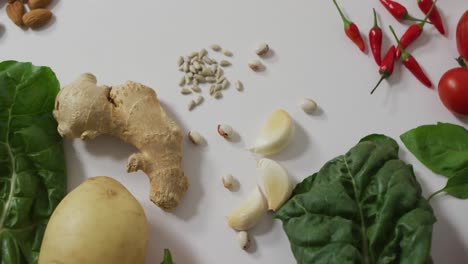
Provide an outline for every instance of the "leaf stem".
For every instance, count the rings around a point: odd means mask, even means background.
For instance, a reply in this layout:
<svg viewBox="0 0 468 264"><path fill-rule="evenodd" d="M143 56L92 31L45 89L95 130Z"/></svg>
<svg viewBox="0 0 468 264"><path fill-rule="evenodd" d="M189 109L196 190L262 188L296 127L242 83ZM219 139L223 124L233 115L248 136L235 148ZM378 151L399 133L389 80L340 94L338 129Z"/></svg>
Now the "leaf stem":
<svg viewBox="0 0 468 264"><path fill-rule="evenodd" d="M437 195L443 192L444 192L445 188L444 188L440 190L435 192L429 196L430 197L427 199L429 203L431 199Z"/></svg>

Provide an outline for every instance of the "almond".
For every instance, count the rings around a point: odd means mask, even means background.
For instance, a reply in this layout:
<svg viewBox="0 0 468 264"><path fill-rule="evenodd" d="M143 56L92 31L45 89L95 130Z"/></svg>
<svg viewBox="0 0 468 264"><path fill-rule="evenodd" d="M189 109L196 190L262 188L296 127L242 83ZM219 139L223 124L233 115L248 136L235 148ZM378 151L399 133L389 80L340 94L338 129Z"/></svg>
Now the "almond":
<svg viewBox="0 0 468 264"><path fill-rule="evenodd" d="M30 11L23 15L22 19L24 24L25 25L32 28L38 28L43 26L51 19L52 15L52 14L49 10L45 9L35 9Z"/></svg>
<svg viewBox="0 0 468 264"><path fill-rule="evenodd" d="M23 20L22 18L25 12L23 4L19 1L15 1L7 6L6 8L6 12L9 18L18 26L23 26Z"/></svg>
<svg viewBox="0 0 468 264"><path fill-rule="evenodd" d="M46 8L51 2L51 0L28 0L28 5L31 10L36 9L42 8Z"/></svg>

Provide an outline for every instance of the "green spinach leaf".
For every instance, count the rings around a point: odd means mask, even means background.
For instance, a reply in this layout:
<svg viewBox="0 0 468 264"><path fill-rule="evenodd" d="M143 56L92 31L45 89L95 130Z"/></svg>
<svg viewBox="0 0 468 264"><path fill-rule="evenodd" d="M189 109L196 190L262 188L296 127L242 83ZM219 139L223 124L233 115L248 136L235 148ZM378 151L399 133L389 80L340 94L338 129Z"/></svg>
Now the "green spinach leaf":
<svg viewBox="0 0 468 264"><path fill-rule="evenodd" d="M13 61L0 62L0 263L16 264L21 263L37 263L38 256L44 231L49 218L53 211L65 194L66 190L65 160L60 136L56 131L57 125L52 115L55 97L59 90L59 83L55 75L49 67L35 67L30 63L21 63Z"/></svg>
<svg viewBox="0 0 468 264"><path fill-rule="evenodd" d="M468 167L466 170L462 171L455 175L449 178L445 187L442 189L432 194L429 198L429 200L433 198L436 195L442 192L445 192L457 198L462 199L468 199Z"/></svg>
<svg viewBox="0 0 468 264"><path fill-rule="evenodd" d="M435 125L424 125L411 130L399 136L405 145L423 164L436 173L447 177L451 177L468 168L468 130L460 126L447 123L439 123Z"/></svg>
<svg viewBox="0 0 468 264"><path fill-rule="evenodd" d="M430 250L433 224L436 220L431 207L421 195L421 189L416 179L411 166L398 159L398 145L394 140L383 135L370 135L362 140L347 153L330 161L323 166L320 171L307 178L296 187L290 200L274 216L280 219L291 244L291 248L298 263L357 264L414 264L430 262Z"/></svg>

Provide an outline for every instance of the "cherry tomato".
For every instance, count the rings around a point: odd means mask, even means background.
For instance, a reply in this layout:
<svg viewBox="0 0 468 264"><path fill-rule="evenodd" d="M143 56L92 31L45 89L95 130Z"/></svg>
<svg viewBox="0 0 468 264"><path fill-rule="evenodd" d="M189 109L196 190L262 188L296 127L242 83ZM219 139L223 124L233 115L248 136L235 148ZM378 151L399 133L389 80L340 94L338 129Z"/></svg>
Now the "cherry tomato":
<svg viewBox="0 0 468 264"><path fill-rule="evenodd" d="M468 115L468 68L454 68L447 71L441 78L438 85L438 90L439 96L446 108L455 113L463 115Z"/></svg>

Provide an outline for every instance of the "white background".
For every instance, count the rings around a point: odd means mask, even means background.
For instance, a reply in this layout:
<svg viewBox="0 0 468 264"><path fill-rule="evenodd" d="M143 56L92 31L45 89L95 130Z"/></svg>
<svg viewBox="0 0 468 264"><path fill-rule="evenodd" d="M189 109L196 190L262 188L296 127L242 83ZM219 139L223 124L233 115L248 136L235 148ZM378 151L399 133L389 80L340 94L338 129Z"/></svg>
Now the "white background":
<svg viewBox="0 0 468 264"><path fill-rule="evenodd" d="M0 60L13 59L52 67L63 86L85 71L94 73L101 84L118 84L128 80L135 80L153 87L169 113L179 122L184 131L195 129L203 134L209 144L196 147L184 140L184 168L192 184L180 206L172 213L165 213L148 200L148 180L143 173L125 174L126 159L135 149L113 138L103 137L84 143L79 140L65 140L69 188L73 188L89 176L110 175L124 184L144 206L150 225L150 240L147 263L160 263L163 248L171 248L176 263L295 263L280 222L267 215L251 232L254 240L252 249L247 253L238 248L234 232L227 227L225 217L256 184L255 156L244 150L253 140L263 121L273 109L282 108L288 111L296 121L297 133L291 146L274 158L287 168L293 178L299 181L319 169L327 161L345 152L367 134L384 133L397 139L400 134L419 125L444 121L468 126L468 118L459 119L446 110L440 102L436 91L425 88L405 69L398 65L393 76L370 97L369 92L379 77L375 63L370 54L364 55L345 37L342 23L331 1L291 1L247 0L229 1L210 0L188 1L161 1L83 0L79 1L54 1L52 7L55 17L50 25L39 31L21 30L7 19L2 7L0 18L2 26ZM176 57L216 43L234 52L233 66L225 71L231 82L239 78L246 85L243 94L231 88L220 101L208 98L202 106L191 112L186 109L189 97L180 95L178 85L180 74L176 68ZM464 263L468 258L468 203L442 195L431 202L439 222L434 226L432 254L436 263ZM455 26L460 16L468 7L466 0L451 0L438 3L448 32L448 37L442 37L432 26L427 26L423 35L410 49L435 84L446 70L456 66ZM393 24L400 35L408 25L398 23L376 0L346 1L340 3L348 17L357 23L366 36L372 24L372 6L376 8L385 31L383 53L391 41L387 25ZM426 196L444 186L446 179L435 175L423 166L401 145L401 157L412 164ZM269 43L274 52L270 58L263 60L267 68L263 73L254 73L245 64L256 57L253 51L257 44L264 41ZM240 140L229 143L215 133L217 123L228 123L240 134ZM300 109L299 103L304 96L315 99L322 108L319 115L308 116ZM237 192L231 193L222 187L220 177L229 173L239 179L242 185ZM402 1L414 16L422 17L415 1Z"/></svg>

